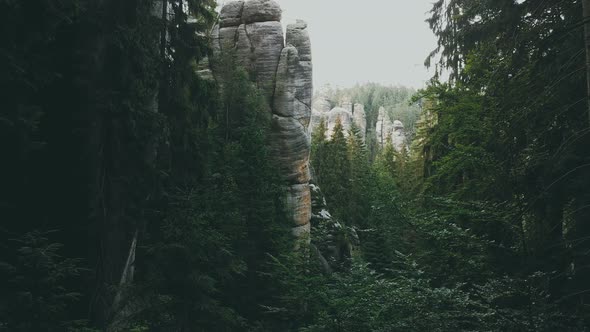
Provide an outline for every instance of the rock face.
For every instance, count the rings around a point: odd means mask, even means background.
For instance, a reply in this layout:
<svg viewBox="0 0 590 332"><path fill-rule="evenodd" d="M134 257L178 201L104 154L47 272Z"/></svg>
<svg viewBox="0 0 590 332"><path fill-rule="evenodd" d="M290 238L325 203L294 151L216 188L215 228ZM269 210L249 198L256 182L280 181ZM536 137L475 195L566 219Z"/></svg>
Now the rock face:
<svg viewBox="0 0 590 332"><path fill-rule="evenodd" d="M400 153L407 150L407 139L404 126L402 122L398 120L391 122L390 118L385 109L382 106L379 110L378 119L376 125L376 132L378 141L381 147L384 147L388 140L391 142L395 150Z"/></svg>
<svg viewBox="0 0 590 332"><path fill-rule="evenodd" d="M323 119L325 122L326 115L325 113L318 111L314 108L315 109L312 109L311 117L309 129L309 134L310 134L316 130L320 124Z"/></svg>
<svg viewBox="0 0 590 332"><path fill-rule="evenodd" d="M310 135L320 124L322 120L327 121L327 113L329 113L331 109L331 104L326 95L320 92L315 95L312 103L312 111L310 125L309 129Z"/></svg>
<svg viewBox="0 0 590 332"><path fill-rule="evenodd" d="M407 149L407 145L406 142L407 140L403 123L399 120L395 120L393 124L392 143L395 150L400 153Z"/></svg>
<svg viewBox="0 0 590 332"><path fill-rule="evenodd" d="M353 112L353 105L351 101L349 100L344 100L346 101L342 102L342 106L341 107L343 108L348 112L352 114Z"/></svg>
<svg viewBox="0 0 590 332"><path fill-rule="evenodd" d="M237 65L246 69L267 98L269 107L272 111L271 138L270 148L287 187L285 200L293 227L293 234L297 237L307 237L310 231L311 207L309 158L310 148L308 127L310 123L313 91L312 80L312 63L311 46L306 23L302 21L287 26L285 44L281 22L282 10L274 0L252 0L248 1L233 1L226 4L221 10L219 24L211 31L213 59L221 59L227 56L233 56ZM212 60L213 74L223 69Z"/></svg>
<svg viewBox="0 0 590 332"><path fill-rule="evenodd" d="M327 130L326 134L328 139L332 137L335 128L338 122L340 122L342 126L345 135L347 137L352 125L352 113L345 109L340 107L336 107L326 114L326 118Z"/></svg>
<svg viewBox="0 0 590 332"><path fill-rule="evenodd" d="M257 84L264 92L270 103L274 92L274 85L277 69L284 46L281 19L281 10L278 4L272 0L253 0L251 1L233 1L226 4L221 10L219 24L214 27L212 34L212 49L214 58L221 59L223 55L235 52L236 63L255 75ZM213 72L222 70L214 65Z"/></svg>
<svg viewBox="0 0 590 332"><path fill-rule="evenodd" d="M282 14L282 10L279 5L275 1L271 0L259 0L257 1L249 1L245 2L243 9L242 16L242 20L247 24L256 22L277 21L281 22Z"/></svg>
<svg viewBox="0 0 590 332"><path fill-rule="evenodd" d="M327 98L323 93L320 93L315 96L314 97L312 105L312 109L320 113L326 113L330 111L332 109L330 101Z"/></svg>
<svg viewBox="0 0 590 332"><path fill-rule="evenodd" d="M219 24L221 28L226 27L235 26L239 26L243 20L241 19L244 7L244 1L235 1L227 4L221 9L220 15L220 19Z"/></svg>
<svg viewBox="0 0 590 332"><path fill-rule="evenodd" d="M363 105L358 103L354 105L353 110L353 121L356 126L360 131L363 141L367 140L366 139L367 125L366 113Z"/></svg>
<svg viewBox="0 0 590 332"><path fill-rule="evenodd" d="M391 138L391 134L393 129L393 124L390 120L388 116L384 107L380 107L376 124L376 131L377 139L381 147L385 146L386 141Z"/></svg>
<svg viewBox="0 0 590 332"><path fill-rule="evenodd" d="M363 142L366 139L367 123L365 110L363 104L354 104L346 99L342 102L342 106L330 109L331 103L323 96L317 98L313 101L312 110L312 117L310 127L310 132L313 132L319 125L322 120L325 121L327 129L326 135L326 139L330 140L338 120L342 125L345 136L348 136L353 124L359 129Z"/></svg>

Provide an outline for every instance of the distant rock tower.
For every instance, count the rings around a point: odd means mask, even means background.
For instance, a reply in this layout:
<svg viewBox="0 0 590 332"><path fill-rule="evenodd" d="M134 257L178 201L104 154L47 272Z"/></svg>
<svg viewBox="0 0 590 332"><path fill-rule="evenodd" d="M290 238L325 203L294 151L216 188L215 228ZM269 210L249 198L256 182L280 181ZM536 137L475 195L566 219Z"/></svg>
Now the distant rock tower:
<svg viewBox="0 0 590 332"><path fill-rule="evenodd" d="M330 103L325 96L319 95L314 99L312 107L312 118L310 128L310 132L316 129L322 120L325 122L327 128L326 135L326 139L330 140L337 122L340 121L343 128L344 135L348 136L353 124L358 128L363 142L366 138L367 123L364 105L360 104L353 104L347 96L339 107L332 108Z"/></svg>
<svg viewBox="0 0 590 332"><path fill-rule="evenodd" d="M392 140L392 143L395 150L400 153L407 149L407 142L406 144L407 139L404 126L402 122L398 120L395 120L393 124L393 132L391 136Z"/></svg>
<svg viewBox="0 0 590 332"><path fill-rule="evenodd" d="M400 153L408 149L407 144L407 139L404 126L402 122L398 120L396 120L392 123L384 107L381 107L379 110L377 123L376 124L376 131L377 139L382 149L386 144L389 139L395 150Z"/></svg>
<svg viewBox="0 0 590 332"><path fill-rule="evenodd" d="M293 225L293 234L298 237L306 236L310 231L311 205L309 160L310 148L308 129L310 122L313 87L312 82L312 65L311 46L306 23L300 20L286 27L286 46L281 22L282 10L274 0L250 0L248 1L233 1L226 4L221 10L219 23L212 32L212 48L213 52L212 67L214 74L222 69L214 59L220 59L226 54L233 54L237 64L248 70L266 97L272 113L271 152L278 162L279 170L288 187L286 200Z"/></svg>

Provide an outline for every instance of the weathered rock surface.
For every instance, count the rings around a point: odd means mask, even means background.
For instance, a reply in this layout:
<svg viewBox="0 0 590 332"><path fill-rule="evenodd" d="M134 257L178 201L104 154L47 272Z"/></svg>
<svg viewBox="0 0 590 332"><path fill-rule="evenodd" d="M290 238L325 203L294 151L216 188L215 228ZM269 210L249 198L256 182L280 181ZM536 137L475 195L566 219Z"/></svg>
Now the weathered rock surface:
<svg viewBox="0 0 590 332"><path fill-rule="evenodd" d="M317 129L322 120L325 122L327 128L326 139L330 140L337 123L339 120L343 128L344 136L348 136L353 124L359 129L363 141L366 139L367 123L365 110L363 105L358 103L353 105L351 102L345 100L342 105L342 107L336 107L330 110L330 102L324 97L317 97L313 102L310 130L312 132Z"/></svg>
<svg viewBox="0 0 590 332"><path fill-rule="evenodd" d="M340 107L336 107L330 111L327 115L327 139L331 138L335 130L335 128L338 122L342 125L343 131L345 136L348 136L352 123L352 113L345 109Z"/></svg>
<svg viewBox="0 0 590 332"><path fill-rule="evenodd" d="M278 67L276 78L274 108L278 115L296 118L306 129L309 125L311 110L311 95L308 90L312 89L311 78L311 66L308 66L306 61L302 63L298 55L298 50L292 46L288 46L283 49Z"/></svg>
<svg viewBox="0 0 590 332"><path fill-rule="evenodd" d="M220 15L220 19L219 23L220 27L237 26L241 25L242 19L242 14L244 7L245 1L233 1L226 4L221 10Z"/></svg>
<svg viewBox="0 0 590 332"><path fill-rule="evenodd" d="M313 91L312 80L312 63L311 46L306 23L302 21L287 26L285 43L281 21L282 11L279 5L273 0L230 1L221 10L219 23L212 32L212 50L214 59L222 59L227 55L233 56L236 64L246 69L267 98L269 108L272 112L270 150L276 161L286 186L286 201L295 236L302 237L310 232L311 206L311 198L308 184L310 179L309 162L310 145L308 128L310 123ZM212 61L213 73L222 69L217 61Z"/></svg>
<svg viewBox="0 0 590 332"><path fill-rule="evenodd" d="M367 124L366 113L363 105L358 103L354 105L353 112L353 121L356 126L359 130L363 140L364 141L366 140Z"/></svg>
<svg viewBox="0 0 590 332"><path fill-rule="evenodd" d="M395 150L400 153L407 149L407 144L406 142L407 140L404 126L402 122L398 120L395 120L393 124L392 143Z"/></svg>
<svg viewBox="0 0 590 332"><path fill-rule="evenodd" d="M391 122L390 118L385 109L382 106L379 110L378 119L376 125L376 132L378 141L381 147L384 147L387 142L391 142L395 150L400 153L407 149L407 138L405 134L404 126L402 122L398 120Z"/></svg>
<svg viewBox="0 0 590 332"><path fill-rule="evenodd" d="M274 83L278 66L283 48L283 32L281 22L256 22L245 26L245 37L250 42L243 45L238 45L238 50L247 51L247 47L250 46L250 58L244 63L245 67L249 62L251 72L255 73L256 79L260 87L265 93L270 100L274 92Z"/></svg>
<svg viewBox="0 0 590 332"><path fill-rule="evenodd" d="M293 185L288 187L288 195L286 203L287 209L292 219L299 223L295 224L298 226L304 226L309 224L311 217L312 212L310 208L311 204L311 195L310 191L309 184L306 183L304 184Z"/></svg>
<svg viewBox="0 0 590 332"><path fill-rule="evenodd" d="M309 128L309 135L315 131L317 129L323 119L325 122L326 114L322 112L321 112L314 108L312 108L312 110Z"/></svg>
<svg viewBox="0 0 590 332"><path fill-rule="evenodd" d="M312 110L310 123L309 130L310 134L317 129L321 122L323 120L327 122L327 113L329 113L332 107L330 102L324 93L321 92L314 95L312 102Z"/></svg>
<svg viewBox="0 0 590 332"><path fill-rule="evenodd" d="M310 143L307 137L307 130L298 120L292 117L285 117L274 114L272 118L271 143L270 149L274 157L278 162L279 171L284 179L290 184L303 184L308 183L310 179L309 164Z"/></svg>
<svg viewBox="0 0 590 332"><path fill-rule="evenodd" d="M393 124L389 118L384 107L380 107L376 124L376 130L377 140L381 147L385 146L386 140L391 139L391 135L393 128Z"/></svg>
<svg viewBox="0 0 590 332"><path fill-rule="evenodd" d="M312 108L320 113L326 113L330 111L332 107L330 102L327 98L323 93L314 96L313 102L312 104Z"/></svg>
<svg viewBox="0 0 590 332"><path fill-rule="evenodd" d="M252 74L258 85L264 92L270 102L274 93L274 84L278 65L284 45L283 27L280 22L281 10L277 3L272 0L252 0L250 1L235 1L227 3L221 10L219 24L215 26L212 32L212 51L215 59L222 59L223 55L230 54L234 55L236 63ZM213 64L214 71L222 70Z"/></svg>
<svg viewBox="0 0 590 332"><path fill-rule="evenodd" d="M344 102L343 102L341 107L352 114L353 112L353 103L350 101L346 101Z"/></svg>
<svg viewBox="0 0 590 332"><path fill-rule="evenodd" d="M301 61L312 61L311 50L311 44L309 35L307 29L307 23L301 20L297 20L295 24L289 24L286 30L286 34L287 44L293 46L298 49L299 55ZM311 101L311 94L310 96L309 96Z"/></svg>
<svg viewBox="0 0 590 332"><path fill-rule="evenodd" d="M243 8L242 19L244 23L262 22L273 21L280 22L282 17L282 10L278 3L273 0L249 0L251 1L246 1Z"/></svg>

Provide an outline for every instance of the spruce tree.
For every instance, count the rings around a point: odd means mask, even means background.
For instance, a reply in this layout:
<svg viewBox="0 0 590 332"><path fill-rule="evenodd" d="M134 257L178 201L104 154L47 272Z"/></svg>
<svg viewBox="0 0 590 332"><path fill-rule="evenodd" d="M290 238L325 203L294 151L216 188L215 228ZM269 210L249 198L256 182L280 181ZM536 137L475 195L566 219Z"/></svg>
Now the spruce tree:
<svg viewBox="0 0 590 332"><path fill-rule="evenodd" d="M350 166L348 157L347 140L344 134L344 129L339 118L335 125L330 141L326 143L324 166L322 170L320 186L324 192L328 204L338 218L342 220L346 217L346 207L349 202L350 186L351 182L350 173Z"/></svg>
<svg viewBox="0 0 590 332"><path fill-rule="evenodd" d="M319 124L312 133L311 144L311 158L310 163L313 168L313 172L314 180L318 183L322 183L322 176L324 169L330 167L327 164L325 159L327 155L327 145L326 134L327 130L326 119L322 117Z"/></svg>

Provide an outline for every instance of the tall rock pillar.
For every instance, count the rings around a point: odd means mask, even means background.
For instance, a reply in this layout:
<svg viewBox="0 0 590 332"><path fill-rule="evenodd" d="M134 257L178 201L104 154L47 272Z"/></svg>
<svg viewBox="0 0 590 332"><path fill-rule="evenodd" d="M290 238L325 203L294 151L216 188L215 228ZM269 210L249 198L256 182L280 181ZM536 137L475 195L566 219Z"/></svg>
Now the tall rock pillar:
<svg viewBox="0 0 590 332"><path fill-rule="evenodd" d="M312 65L311 46L306 23L301 20L287 26L285 40L281 22L282 10L274 0L229 1L221 10L219 23L214 29L212 35L213 57L219 59L230 52L236 56L236 63L250 72L254 81L267 98L272 114L272 123L270 148L279 168L280 173L286 184L286 202L290 220L293 225L293 234L298 237L308 236L310 230L311 208L309 157L311 147L308 132L310 122L313 87L312 82ZM220 70L213 61L213 72Z"/></svg>

